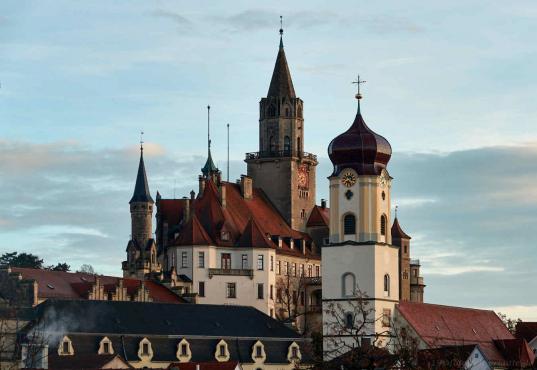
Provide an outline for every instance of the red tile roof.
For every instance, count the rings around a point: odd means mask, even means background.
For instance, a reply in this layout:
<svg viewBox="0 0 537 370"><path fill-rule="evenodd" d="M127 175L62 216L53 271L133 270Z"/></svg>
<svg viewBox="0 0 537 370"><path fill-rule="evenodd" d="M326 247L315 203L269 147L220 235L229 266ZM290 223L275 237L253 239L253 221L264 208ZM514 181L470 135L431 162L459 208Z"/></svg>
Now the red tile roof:
<svg viewBox="0 0 537 370"><path fill-rule="evenodd" d="M533 339L537 338L537 322L518 322L516 325L516 332L515 336L518 338L522 338L526 340L527 342L531 342Z"/></svg>
<svg viewBox="0 0 537 370"><path fill-rule="evenodd" d="M315 206L312 210L306 226L308 227L329 226L329 208L325 207Z"/></svg>
<svg viewBox="0 0 537 370"><path fill-rule="evenodd" d="M158 199L158 208L159 216L162 220L170 225L178 224L183 217L186 200L184 199Z"/></svg>
<svg viewBox="0 0 537 370"><path fill-rule="evenodd" d="M509 339L505 340L494 340L494 343L503 356L504 358L504 363L512 364L516 364L515 368L527 368L534 364L535 360L535 356L532 349L529 346L525 339Z"/></svg>
<svg viewBox="0 0 537 370"><path fill-rule="evenodd" d="M105 288L105 292L112 291L119 285L119 281L123 280L123 286L127 288L127 293L133 295L142 284L141 280L100 275L45 270L13 267L11 271L16 273L20 273L23 279L38 281L38 299L56 298L67 299L87 299L90 290L96 279L100 279ZM148 289L150 298L155 302L170 303L181 303L183 300L164 286L155 282L149 281L143 281L144 286Z"/></svg>
<svg viewBox="0 0 537 370"><path fill-rule="evenodd" d="M411 237L404 232L400 225L397 217L396 217L392 226L391 231L392 238L405 239L411 239Z"/></svg>
<svg viewBox="0 0 537 370"><path fill-rule="evenodd" d="M203 194L194 201L192 207L192 214L196 215L202 227L213 242L213 245L232 246L245 242L250 236L241 237L244 231L252 232L252 224L248 230L249 220L254 220L256 229L254 235L257 244L262 240L264 235L279 236L285 239L306 239L310 248L306 252L308 258L319 259L319 254L311 250L311 239L308 234L292 229L281 215L268 199L261 189L254 188L252 199L244 199L241 192L240 185L221 181L220 186L225 188L226 203L225 207L222 206L221 197L221 191L213 181L207 181ZM303 255L301 250L296 248L291 249L289 243L282 243L282 248L278 248L274 243L268 242L271 247L277 249L277 253L289 254L298 256ZM180 235L171 245L192 245L188 239L181 239L182 229ZM222 231L229 233L229 240L223 240Z"/></svg>
<svg viewBox="0 0 537 370"><path fill-rule="evenodd" d="M196 370L198 364L200 370L233 370L239 367L239 363L237 362L227 361L229 362L201 362L195 363L197 362L179 363L173 363L168 366L168 369L189 370Z"/></svg>
<svg viewBox="0 0 537 370"><path fill-rule="evenodd" d="M274 248L276 247L272 241L268 239L267 235L262 232L260 227L253 217L251 218L241 236L238 242L238 246L245 247L252 246L250 247L265 248Z"/></svg>
<svg viewBox="0 0 537 370"><path fill-rule="evenodd" d="M420 338L431 348L448 345L456 345L479 344L484 354L492 361L502 361L503 357L494 344L493 340L509 340L514 338L500 319L493 311L431 304L407 302L400 302L397 306L398 311L412 327Z"/></svg>
<svg viewBox="0 0 537 370"><path fill-rule="evenodd" d="M203 227L200 223L197 216L194 214L190 220L186 223L181 232L175 243L175 244L180 245L209 245L213 244L212 240Z"/></svg>

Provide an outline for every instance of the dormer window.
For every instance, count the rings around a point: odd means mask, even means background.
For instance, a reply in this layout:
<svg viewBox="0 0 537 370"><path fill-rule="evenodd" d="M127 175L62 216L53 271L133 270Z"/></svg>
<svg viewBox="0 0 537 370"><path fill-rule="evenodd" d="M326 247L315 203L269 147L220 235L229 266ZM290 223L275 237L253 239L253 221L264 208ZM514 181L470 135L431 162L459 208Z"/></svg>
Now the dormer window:
<svg viewBox="0 0 537 370"><path fill-rule="evenodd" d="M58 350L58 355L63 356L74 355L74 349L72 343L72 342L69 337L65 336L64 336L61 341Z"/></svg>
<svg viewBox="0 0 537 370"><path fill-rule="evenodd" d="M177 357L181 363L189 362L192 356L192 355L189 342L185 339L183 339L178 343Z"/></svg>
<svg viewBox="0 0 537 370"><path fill-rule="evenodd" d="M252 359L253 361L259 364L264 362L266 358L266 356L263 343L261 341L257 341L254 345L252 349L252 355L251 353Z"/></svg>
<svg viewBox="0 0 537 370"><path fill-rule="evenodd" d="M230 239L230 233L227 231L222 231L221 234L221 240L224 241L229 241Z"/></svg>
<svg viewBox="0 0 537 370"><path fill-rule="evenodd" d="M114 353L112 343L109 338L105 337L100 341L99 347L98 354L112 354Z"/></svg>
<svg viewBox="0 0 537 370"><path fill-rule="evenodd" d="M288 355L287 358L289 362L293 362L300 361L301 357L301 355L298 344L295 342L293 342L289 347L288 351Z"/></svg>
<svg viewBox="0 0 537 370"><path fill-rule="evenodd" d="M153 352L152 347L150 341L146 338L144 338L140 341L139 346L138 353L138 357L143 360L147 358L150 360L153 356Z"/></svg>
<svg viewBox="0 0 537 370"><path fill-rule="evenodd" d="M224 340L220 340L217 345L216 348L215 355L215 359L219 362L224 362L229 361L230 355L227 344Z"/></svg>

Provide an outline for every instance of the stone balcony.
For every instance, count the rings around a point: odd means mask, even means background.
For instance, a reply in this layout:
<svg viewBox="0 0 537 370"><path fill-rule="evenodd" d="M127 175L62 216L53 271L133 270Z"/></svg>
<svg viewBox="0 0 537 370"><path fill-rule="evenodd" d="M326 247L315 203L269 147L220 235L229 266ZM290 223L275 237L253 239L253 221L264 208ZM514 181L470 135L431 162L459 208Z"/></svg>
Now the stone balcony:
<svg viewBox="0 0 537 370"><path fill-rule="evenodd" d="M232 269L212 268L208 268L209 278L211 278L216 275L233 276L246 276L250 278L251 279L253 279L254 275L254 270L252 269Z"/></svg>

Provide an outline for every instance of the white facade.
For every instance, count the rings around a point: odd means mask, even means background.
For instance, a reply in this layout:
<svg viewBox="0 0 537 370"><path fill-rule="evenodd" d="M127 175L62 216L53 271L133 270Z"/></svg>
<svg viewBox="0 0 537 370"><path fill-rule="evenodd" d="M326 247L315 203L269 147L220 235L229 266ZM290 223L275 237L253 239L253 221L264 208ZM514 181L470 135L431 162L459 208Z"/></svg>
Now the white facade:
<svg viewBox="0 0 537 370"><path fill-rule="evenodd" d="M357 314L357 296L368 302L368 323L362 335L370 337L372 343L378 334L381 338L389 332L389 327L396 304L399 300L399 248L391 245L390 227L391 223L390 201L391 179L387 171L383 170L380 176L359 176L353 169L344 169L339 175L330 177L330 245L323 247L322 255L323 295L323 329L325 353L330 352L336 341L341 341L352 347L361 344L356 342L357 335L351 335L347 330L340 330L333 324L337 321L344 322L347 314ZM341 309L333 313L334 305L338 305Z"/></svg>
<svg viewBox="0 0 537 370"><path fill-rule="evenodd" d="M273 317L277 316L277 298L278 280L289 274L294 277L300 276L300 272L304 271L304 276L319 276L320 270L320 260L311 260L278 254L275 249L265 248L253 248L202 246L176 246L168 248L168 260L176 269L177 275L185 275L192 280L192 292L198 294L198 303L205 304L223 304L251 306Z"/></svg>

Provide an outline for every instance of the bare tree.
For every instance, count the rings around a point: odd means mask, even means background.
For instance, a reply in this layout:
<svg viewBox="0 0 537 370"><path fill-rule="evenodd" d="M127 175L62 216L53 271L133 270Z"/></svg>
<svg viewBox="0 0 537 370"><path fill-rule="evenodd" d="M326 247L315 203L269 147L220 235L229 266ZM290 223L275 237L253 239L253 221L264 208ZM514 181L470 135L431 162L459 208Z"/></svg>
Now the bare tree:
<svg viewBox="0 0 537 370"><path fill-rule="evenodd" d="M300 276L292 276L290 271L276 279L276 302L279 307L276 312L276 318L281 321L291 322L295 323L297 318L305 313L305 293L304 278Z"/></svg>

